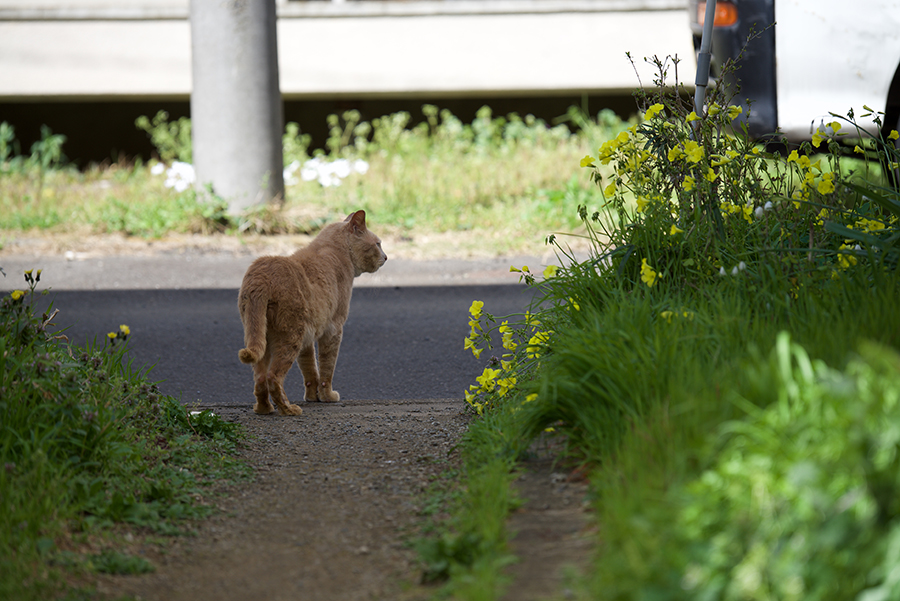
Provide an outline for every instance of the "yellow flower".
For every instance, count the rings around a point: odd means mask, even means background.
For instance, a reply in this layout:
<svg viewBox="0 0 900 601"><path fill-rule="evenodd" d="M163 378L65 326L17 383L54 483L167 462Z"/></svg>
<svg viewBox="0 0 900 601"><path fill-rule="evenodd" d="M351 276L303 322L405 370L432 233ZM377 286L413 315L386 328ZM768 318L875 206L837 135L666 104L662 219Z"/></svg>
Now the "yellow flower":
<svg viewBox="0 0 900 601"><path fill-rule="evenodd" d="M10 295L13 300L17 301L22 298L25 294L25 292L21 290L14 290Z"/></svg>
<svg viewBox="0 0 900 601"><path fill-rule="evenodd" d="M857 263L857 258L852 254L846 254L840 253L837 258L839 266L843 269L847 269ZM842 244L839 250L842 251L851 251L854 249L846 244Z"/></svg>
<svg viewBox="0 0 900 601"><path fill-rule="evenodd" d="M672 162L683 156L684 152L680 146L675 146L669 150L667 156L669 161Z"/></svg>
<svg viewBox="0 0 900 601"><path fill-rule="evenodd" d="M864 154L864 150L858 145L855 145L854 150L855 153Z"/></svg>
<svg viewBox="0 0 900 601"><path fill-rule="evenodd" d="M829 194L834 192L835 188L833 181L834 173L824 173L822 176L822 180L818 183L817 189L820 194Z"/></svg>
<svg viewBox="0 0 900 601"><path fill-rule="evenodd" d="M881 231L885 228L885 224L883 222L876 220L870 220L865 218L861 218L855 226L869 232Z"/></svg>
<svg viewBox="0 0 900 601"><path fill-rule="evenodd" d="M727 110L728 116L730 120L734 120L740 115L741 115L743 111L741 106L730 106Z"/></svg>
<svg viewBox="0 0 900 601"><path fill-rule="evenodd" d="M495 386L495 381L501 370L497 370L486 367L481 376L475 378L479 384L482 391L489 392L493 390Z"/></svg>
<svg viewBox="0 0 900 601"><path fill-rule="evenodd" d="M558 267L554 265L549 265L544 269L543 274L544 278L547 279L555 277L558 270Z"/></svg>
<svg viewBox="0 0 900 601"><path fill-rule="evenodd" d="M117 333L115 332L109 332L107 335L110 340L113 340L117 338Z"/></svg>
<svg viewBox="0 0 900 601"><path fill-rule="evenodd" d="M580 164L581 168L594 166L594 159L590 155L586 155L585 157L581 159Z"/></svg>
<svg viewBox="0 0 900 601"><path fill-rule="evenodd" d="M789 155L787 161L788 162L798 162L799 160L799 155L797 150L793 150Z"/></svg>
<svg viewBox="0 0 900 601"><path fill-rule="evenodd" d="M513 332L505 332L502 337L502 345L504 349L511 351L515 351L518 345L513 339Z"/></svg>
<svg viewBox="0 0 900 601"><path fill-rule="evenodd" d="M671 323L672 321L673 312L669 310L667 310L660 313L660 317L661 317L667 321L667 323Z"/></svg>
<svg viewBox="0 0 900 601"><path fill-rule="evenodd" d="M538 397L538 393L534 393L527 395L524 400L524 402L531 402L535 401Z"/></svg>
<svg viewBox="0 0 900 601"><path fill-rule="evenodd" d="M660 103L657 103L650 106L647 110L645 114L645 119L649 120L651 119L664 110L664 105Z"/></svg>
<svg viewBox="0 0 900 601"><path fill-rule="evenodd" d="M643 212L645 208L649 205L650 201L647 199L640 196L636 198L637 209L636 207L637 212Z"/></svg>
<svg viewBox="0 0 900 601"><path fill-rule="evenodd" d="M685 176L682 186L685 191L692 191L695 187L695 180L690 176Z"/></svg>
<svg viewBox="0 0 900 601"><path fill-rule="evenodd" d="M896 130L892 130L888 135L888 139L893 140L898 140L899 137L900 139L900 135Z"/></svg>
<svg viewBox="0 0 900 601"><path fill-rule="evenodd" d="M669 234L671 236L673 236L679 233L683 233L683 230L679 228L674 224L672 224Z"/></svg>
<svg viewBox="0 0 900 601"><path fill-rule="evenodd" d="M569 302L572 307L577 311L580 311L580 306L572 297L568 297Z"/></svg>
<svg viewBox="0 0 900 601"><path fill-rule="evenodd" d="M604 196L608 197L613 196L615 195L616 191L616 183L612 182L603 190Z"/></svg>
<svg viewBox="0 0 900 601"><path fill-rule="evenodd" d="M122 334L126 336L130 335L130 330L129 326L122 324L124 325L120 325L120 330Z"/></svg>
<svg viewBox="0 0 900 601"><path fill-rule="evenodd" d="M643 257L641 268L641 279L648 287L652 287L655 285L658 275L651 266L647 263L647 259Z"/></svg>
<svg viewBox="0 0 900 601"><path fill-rule="evenodd" d="M481 314L484 303L483 301L473 301L469 309L469 312L473 317L478 318Z"/></svg>
<svg viewBox="0 0 900 601"><path fill-rule="evenodd" d="M837 121L833 121L827 124L827 126L832 130L832 134L837 134L837 132L841 129L842 125Z"/></svg>
<svg viewBox="0 0 900 601"><path fill-rule="evenodd" d="M684 143L684 149L687 160L693 163L697 163L704 157L704 149L696 141L690 140Z"/></svg>
<svg viewBox="0 0 900 601"><path fill-rule="evenodd" d="M497 383L499 388L498 393L501 397L506 395L508 391L514 388L517 380L516 380L515 376L511 376L499 379Z"/></svg>
<svg viewBox="0 0 900 601"><path fill-rule="evenodd" d="M630 139L630 135L627 131L623 131L618 134L615 140L619 146L623 145L628 143Z"/></svg>
<svg viewBox="0 0 900 601"><path fill-rule="evenodd" d="M752 216L753 211L750 205L745 205L741 208L742 216L748 223L752 223Z"/></svg>
<svg viewBox="0 0 900 601"><path fill-rule="evenodd" d="M720 108L717 104L713 103L708 109L707 112L710 116L714 116L718 115L721 111L721 106Z"/></svg>
<svg viewBox="0 0 900 601"><path fill-rule="evenodd" d="M818 130L812 137L812 143L814 147L818 148L824 138L820 133Z"/></svg>
<svg viewBox="0 0 900 601"><path fill-rule="evenodd" d="M692 111L686 116L685 121L689 123L691 122L700 120L699 116L693 111Z"/></svg>
<svg viewBox="0 0 900 601"><path fill-rule="evenodd" d="M550 333L545 331L535 333L528 341L529 346L526 348L526 352L529 358L535 359L540 357L542 353L542 346L546 345L549 341Z"/></svg>
<svg viewBox="0 0 900 601"><path fill-rule="evenodd" d="M713 182L717 177L717 173L711 168L709 168L706 173L705 177L708 181Z"/></svg>

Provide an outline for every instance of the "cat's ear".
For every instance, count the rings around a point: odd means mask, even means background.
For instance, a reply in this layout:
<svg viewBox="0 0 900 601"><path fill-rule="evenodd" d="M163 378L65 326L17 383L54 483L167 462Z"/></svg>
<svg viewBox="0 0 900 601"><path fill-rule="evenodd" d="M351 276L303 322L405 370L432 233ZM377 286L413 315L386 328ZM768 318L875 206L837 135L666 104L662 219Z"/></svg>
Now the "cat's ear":
<svg viewBox="0 0 900 601"><path fill-rule="evenodd" d="M365 212L364 210L360 210L348 216L345 220L345 222L349 222L352 230L356 233L361 233L366 231Z"/></svg>

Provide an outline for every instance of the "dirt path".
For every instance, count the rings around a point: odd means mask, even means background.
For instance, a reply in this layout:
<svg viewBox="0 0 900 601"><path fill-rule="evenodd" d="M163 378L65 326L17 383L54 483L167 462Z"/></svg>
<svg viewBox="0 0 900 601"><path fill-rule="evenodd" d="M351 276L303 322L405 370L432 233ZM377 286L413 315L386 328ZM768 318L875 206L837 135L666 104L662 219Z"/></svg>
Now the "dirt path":
<svg viewBox="0 0 900 601"><path fill-rule="evenodd" d="M248 410L217 409L225 418L242 423L253 437L244 454L255 468L254 482L237 486L218 501L220 512L200 526L197 536L179 540L167 555L157 558L158 571L144 576L106 578L99 590L112 596L128 594L147 600L311 600L402 599L421 598L415 554L405 545L417 522L417 506L426 487L441 471L450 468L452 447L466 427L467 417L460 412L460 402L433 402L305 404L302 418L260 417Z"/></svg>
<svg viewBox="0 0 900 601"><path fill-rule="evenodd" d="M435 478L458 462L454 447L471 419L462 412L461 400L448 401L359 402L334 404L305 404L301 418L259 417L248 409L213 408L225 418L243 424L252 438L243 453L254 468L254 481L233 486L217 499L218 513L198 526L197 536L180 538L162 555L149 545L144 550L157 567L153 574L102 578L97 591L111 599L126 595L149 601L302 600L306 601L413 600L430 598L435 589L419 586L420 566L409 544L422 522L419 513L424 491ZM504 599L544 599L564 592L563 565L582 564L589 554L583 483L567 482L546 457L525 464L518 488L527 501L509 520L514 533L511 548L522 560L509 569L514 582Z"/></svg>

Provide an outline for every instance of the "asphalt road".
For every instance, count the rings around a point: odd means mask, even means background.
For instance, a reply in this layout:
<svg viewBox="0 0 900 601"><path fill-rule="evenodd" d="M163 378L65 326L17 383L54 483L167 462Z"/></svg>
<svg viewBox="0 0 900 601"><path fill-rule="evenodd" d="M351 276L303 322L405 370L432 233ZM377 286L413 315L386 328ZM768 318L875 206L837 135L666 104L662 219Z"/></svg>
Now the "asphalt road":
<svg viewBox="0 0 900 601"><path fill-rule="evenodd" d="M335 389L341 393L342 402L397 399L461 399L463 390L480 374L489 355L486 351L479 360L463 349L463 340L469 331L467 310L473 300L483 300L484 310L499 316L525 311L531 296L522 285L488 285L355 288L334 380ZM130 326L129 355L136 365L150 368L150 379L158 382L162 391L190 404L199 401L203 406L253 405L251 368L238 362L237 353L244 341L236 304L237 289L187 289L139 290L56 290L47 295L60 312L54 323L65 330L71 341L80 345L95 339L102 342L106 334L124 324ZM286 389L291 401L302 402L303 380L296 363L287 378Z"/></svg>

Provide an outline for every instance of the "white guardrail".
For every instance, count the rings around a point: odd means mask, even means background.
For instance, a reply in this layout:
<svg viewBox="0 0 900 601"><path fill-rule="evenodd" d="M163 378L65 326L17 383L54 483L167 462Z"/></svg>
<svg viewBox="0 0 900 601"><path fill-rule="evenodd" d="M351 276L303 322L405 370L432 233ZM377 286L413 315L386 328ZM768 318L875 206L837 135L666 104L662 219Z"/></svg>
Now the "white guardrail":
<svg viewBox="0 0 900 601"><path fill-rule="evenodd" d="M589 94L622 93L652 82L653 70L643 62L644 56L676 56L686 60L678 75L688 84L692 84L693 51L685 0L454 0L366 1L278 0L278 48L281 92L286 99L362 97ZM0 100L188 98L191 90L191 50L187 0L0 0ZM625 54L634 56L637 73Z"/></svg>

